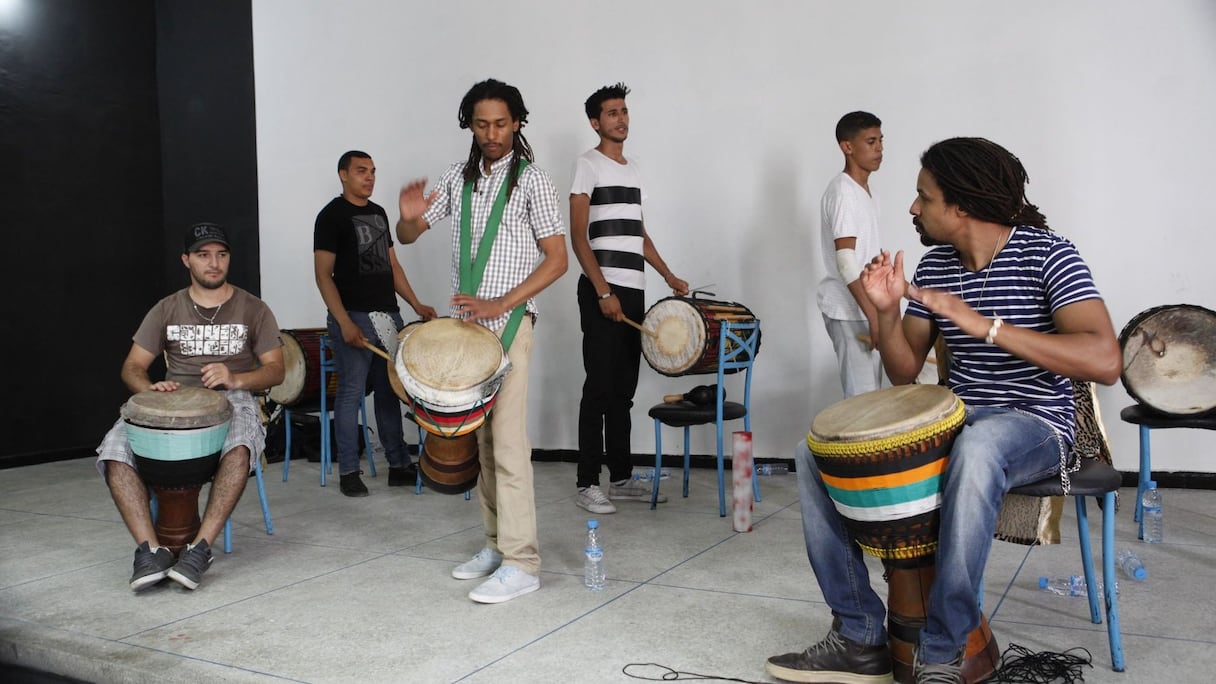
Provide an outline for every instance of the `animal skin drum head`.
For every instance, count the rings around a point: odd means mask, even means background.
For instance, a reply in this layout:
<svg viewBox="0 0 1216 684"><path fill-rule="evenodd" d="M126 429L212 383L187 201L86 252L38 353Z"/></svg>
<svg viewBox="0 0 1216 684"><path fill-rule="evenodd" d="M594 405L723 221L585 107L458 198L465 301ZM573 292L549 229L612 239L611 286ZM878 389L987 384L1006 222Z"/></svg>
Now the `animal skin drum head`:
<svg viewBox="0 0 1216 684"><path fill-rule="evenodd" d="M706 331L698 309L676 297L655 303L647 313L642 326L654 332L655 336L643 335L642 342L644 356L652 366L665 372L678 373L687 370L698 360L706 345Z"/></svg>
<svg viewBox="0 0 1216 684"><path fill-rule="evenodd" d="M1123 362L1122 381L1129 394L1139 402L1160 412L1173 415L1192 415L1216 409L1216 312L1195 305L1173 305L1149 309L1133 318L1120 334Z"/></svg>
<svg viewBox="0 0 1216 684"><path fill-rule="evenodd" d="M268 395L271 400L279 404L285 404L294 401L301 393L304 387L307 373L306 358L304 351L298 340L291 334L281 334L283 361L285 370L284 381L270 389Z"/></svg>
<svg viewBox="0 0 1216 684"><path fill-rule="evenodd" d="M949 389L935 385L904 385L867 392L833 404L819 413L812 422L811 433L817 440L827 442L844 440L857 441L878 439L907 432L911 429L927 423L933 423L948 417L957 407L958 399Z"/></svg>
<svg viewBox="0 0 1216 684"><path fill-rule="evenodd" d="M401 380L396 371L395 364L386 364L389 380L395 394L404 402L410 403L410 399L407 394ZM407 324L397 333L397 345L390 351L399 350L405 339L415 330L425 322L418 320Z"/></svg>
<svg viewBox="0 0 1216 684"><path fill-rule="evenodd" d="M422 325L405 338L400 351L402 360L411 377L430 387L445 391L466 390L482 384L499 370L504 358L502 345L495 334L479 324L465 322L455 318L437 318Z"/></svg>
<svg viewBox="0 0 1216 684"><path fill-rule="evenodd" d="M184 428L209 427L229 420L232 412L230 404L224 393L204 388L186 386L170 392L148 390L134 395L122 406L120 413L125 420L142 426L162 428Z"/></svg>

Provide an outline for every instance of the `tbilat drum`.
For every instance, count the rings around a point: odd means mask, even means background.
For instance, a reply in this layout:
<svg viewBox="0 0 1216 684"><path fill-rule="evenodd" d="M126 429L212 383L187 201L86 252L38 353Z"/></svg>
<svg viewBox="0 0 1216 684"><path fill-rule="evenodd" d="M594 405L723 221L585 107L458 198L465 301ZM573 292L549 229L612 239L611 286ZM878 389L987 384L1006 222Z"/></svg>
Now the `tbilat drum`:
<svg viewBox="0 0 1216 684"><path fill-rule="evenodd" d="M471 433L485 422L510 364L503 346L495 334L483 326L453 318L437 318L405 331L395 355L394 367L403 389L404 399L420 427L435 435L450 438Z"/></svg>
<svg viewBox="0 0 1216 684"><path fill-rule="evenodd" d="M269 398L276 403L285 406L293 406L317 400L320 396L320 367L323 350L321 340L327 333L326 328L281 329L282 347L285 371L284 381L269 390ZM336 395L338 384L338 377L335 371L327 374L327 392L331 397Z"/></svg>
<svg viewBox="0 0 1216 684"><path fill-rule="evenodd" d="M1144 406L1163 414L1181 416L1204 413L1216 409L1216 312L1199 306L1182 304L1151 308L1135 316L1122 330L1119 337L1123 361L1122 382L1129 395Z"/></svg>
<svg viewBox="0 0 1216 684"><path fill-rule="evenodd" d="M722 322L752 322L757 319L748 308L738 303L694 297L668 297L657 302L646 312L642 325L650 333L641 335L642 352L648 364L659 373L670 376L694 374L717 373ZM759 330L745 331L743 335L760 334ZM727 373L737 372L738 369L729 369Z"/></svg>
<svg viewBox="0 0 1216 684"><path fill-rule="evenodd" d="M176 555L195 538L201 525L198 513L198 495L202 485L214 477L229 428L232 410L229 402L222 392L202 388L182 387L172 392L145 391L132 396L122 407L121 414L125 421L128 441L135 456L136 465L141 478L157 494L158 512L155 528L159 541Z"/></svg>
<svg viewBox="0 0 1216 684"><path fill-rule="evenodd" d="M928 593L934 577L941 496L940 479L950 455L950 449L965 420L965 406L949 389L934 385L908 385L877 390L852 397L828 407L815 417L807 441L827 490L852 537L865 552L882 559L887 569L889 634L897 681L912 681L912 660L920 629L924 625ZM999 661L999 650L983 615L980 626L970 634L963 661L964 677L969 682L979 681L993 674Z"/></svg>
<svg viewBox="0 0 1216 684"><path fill-rule="evenodd" d="M478 441L476 433L470 432L451 438L447 438L436 435L429 435L423 442L422 454L419 461L419 469L423 480L427 486L437 492L447 494L462 494L475 486L480 470Z"/></svg>

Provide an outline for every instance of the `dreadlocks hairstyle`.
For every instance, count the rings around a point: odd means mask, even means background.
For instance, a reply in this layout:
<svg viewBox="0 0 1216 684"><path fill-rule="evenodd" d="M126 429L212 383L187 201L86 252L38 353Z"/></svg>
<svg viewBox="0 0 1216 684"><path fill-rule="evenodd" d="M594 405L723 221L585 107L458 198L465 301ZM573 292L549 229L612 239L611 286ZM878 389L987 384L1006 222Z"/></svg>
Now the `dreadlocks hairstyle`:
<svg viewBox="0 0 1216 684"><path fill-rule="evenodd" d="M959 137L938 142L923 153L920 160L923 168L931 173L940 188L947 203L956 205L975 218L1007 226L1028 225L1050 231L1045 216L1026 198L1025 189L1029 177L1020 160L1002 146L983 138L965 138Z"/></svg>
<svg viewBox="0 0 1216 684"><path fill-rule="evenodd" d="M618 82L617 84L603 87L594 92L585 102L585 113L589 119L598 119L602 113L602 106L605 101L612 99L624 99L632 91L622 82Z"/></svg>
<svg viewBox="0 0 1216 684"><path fill-rule="evenodd" d="M876 116L866 111L856 111L845 114L838 122L835 131L837 143L850 140L860 132L866 129L881 126L881 120Z"/></svg>
<svg viewBox="0 0 1216 684"><path fill-rule="evenodd" d="M506 104L513 120L519 124L519 129L513 133L512 154L522 157L530 162L534 161L533 152L522 131L527 122L528 111L525 107L521 93L515 87L494 79L488 79L474 85L466 94L461 101L458 113L459 126L462 130L471 128L475 104L485 100L500 100ZM468 159L463 169L464 182L478 182L480 175L478 167L481 160L481 152L474 136ZM518 181L519 169L518 164L512 163L508 172L507 186L508 200Z"/></svg>

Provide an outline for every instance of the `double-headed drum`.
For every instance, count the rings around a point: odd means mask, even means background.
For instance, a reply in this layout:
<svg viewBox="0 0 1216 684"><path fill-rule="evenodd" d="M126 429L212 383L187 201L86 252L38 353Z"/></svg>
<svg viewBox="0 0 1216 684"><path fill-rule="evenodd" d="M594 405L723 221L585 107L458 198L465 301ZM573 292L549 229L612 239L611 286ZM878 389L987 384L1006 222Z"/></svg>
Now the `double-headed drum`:
<svg viewBox="0 0 1216 684"><path fill-rule="evenodd" d="M284 379L282 383L270 389L269 398L276 403L285 406L294 406L319 399L321 386L320 382L322 355L326 352L322 344L322 339L327 333L326 328L281 329L282 347L285 371ZM336 395L338 383L337 372L329 372L327 376L327 392L331 397Z"/></svg>
<svg viewBox="0 0 1216 684"><path fill-rule="evenodd" d="M432 434L448 438L461 436L473 432L485 422L505 375L511 369L506 352L497 336L483 326L453 318L438 318L404 330L395 357L394 368L403 389L403 398L412 412L418 425Z"/></svg>
<svg viewBox="0 0 1216 684"><path fill-rule="evenodd" d="M661 374L672 376L695 374L716 373L718 369L721 328L723 322L753 322L757 319L748 308L738 303L691 297L668 297L657 302L647 311L642 324L649 334L642 334L642 352L648 364ZM743 332L743 335L760 334L758 330Z"/></svg>
<svg viewBox="0 0 1216 684"><path fill-rule="evenodd" d="M171 392L145 391L132 396L120 410L126 424L127 437L141 478L158 496L158 513L155 527L159 541L176 554L196 536L200 525L197 501L200 487L214 477L229 428L232 412L230 404L222 392L202 388L183 387Z"/></svg>
<svg viewBox="0 0 1216 684"><path fill-rule="evenodd" d="M1135 316L1122 330L1119 337L1123 360L1122 381L1127 392L1138 402L1160 413L1178 416L1196 415L1216 409L1216 312L1196 305L1168 305L1149 309Z"/></svg>

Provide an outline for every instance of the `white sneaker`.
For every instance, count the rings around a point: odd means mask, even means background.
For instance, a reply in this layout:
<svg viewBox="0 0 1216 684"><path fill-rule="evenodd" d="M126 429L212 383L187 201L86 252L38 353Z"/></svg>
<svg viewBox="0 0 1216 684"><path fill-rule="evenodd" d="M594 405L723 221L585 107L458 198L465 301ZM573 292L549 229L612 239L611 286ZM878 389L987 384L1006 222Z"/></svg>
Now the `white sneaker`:
<svg viewBox="0 0 1216 684"><path fill-rule="evenodd" d="M484 548L470 560L458 566L452 570L452 576L457 579L475 579L489 575L500 567L502 560L502 554L489 548Z"/></svg>
<svg viewBox="0 0 1216 684"><path fill-rule="evenodd" d="M652 490L650 486L642 484L635 480L624 480L619 483L611 483L609 488L608 497L613 500L635 500L647 502L651 502ZM657 498L657 503L665 503L668 499L666 495L660 492Z"/></svg>
<svg viewBox="0 0 1216 684"><path fill-rule="evenodd" d="M488 580L469 592L468 597L474 602L489 604L501 603L534 591L538 590L540 585L539 577L527 573L514 566L504 566L499 567Z"/></svg>
<svg viewBox="0 0 1216 684"><path fill-rule="evenodd" d="M576 500L576 504L580 507L590 512L598 514L611 514L616 512L616 507L610 502L608 497L604 493L597 485L592 485L585 488L580 488L577 494Z"/></svg>

